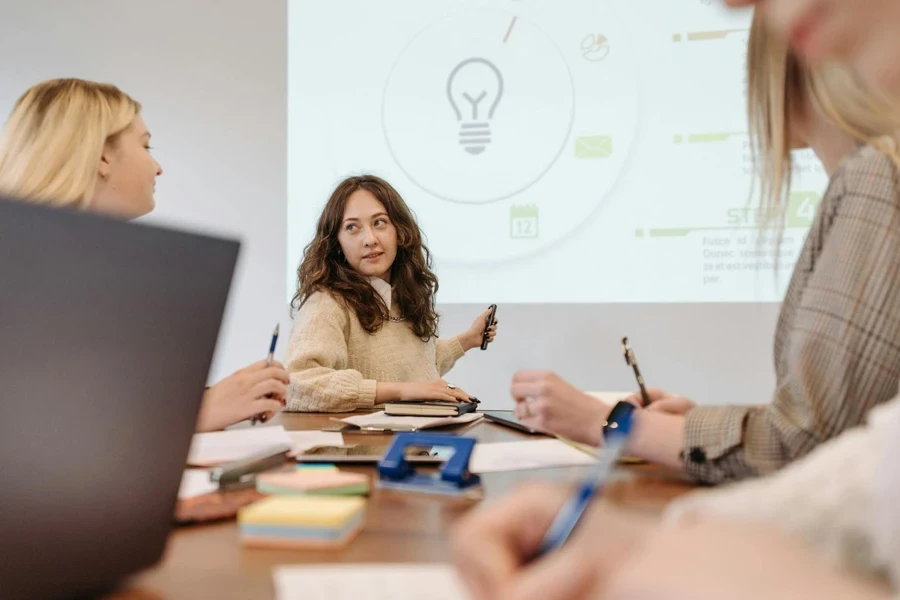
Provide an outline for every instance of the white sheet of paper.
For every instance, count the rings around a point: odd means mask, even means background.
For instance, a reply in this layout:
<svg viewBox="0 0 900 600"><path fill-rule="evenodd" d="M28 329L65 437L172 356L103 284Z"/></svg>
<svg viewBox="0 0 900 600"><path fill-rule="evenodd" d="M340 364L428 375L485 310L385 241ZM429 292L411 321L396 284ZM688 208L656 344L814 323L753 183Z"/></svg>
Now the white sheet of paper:
<svg viewBox="0 0 900 600"><path fill-rule="evenodd" d="M476 443L470 462L470 470L474 473L482 473L570 466L590 465L596 462L594 458L558 440L552 439L532 440L492 443Z"/></svg>
<svg viewBox="0 0 900 600"><path fill-rule="evenodd" d="M294 448L291 454L293 456L297 455L315 446L342 446L344 442L342 434L338 432L308 431L289 431L287 433L293 443Z"/></svg>
<svg viewBox="0 0 900 600"><path fill-rule="evenodd" d="M390 416L381 411L373 413L353 416L341 420L363 428L369 427L376 428L393 429L400 425L401 430L413 431L448 425L461 425L471 423L483 418L482 413L467 413L457 417L430 417L408 416Z"/></svg>
<svg viewBox="0 0 900 600"><path fill-rule="evenodd" d="M597 399L606 404L611 406L615 405L618 401L622 400L631 394L633 392L587 392L587 394Z"/></svg>
<svg viewBox="0 0 900 600"><path fill-rule="evenodd" d="M265 426L219 432L199 433L194 435L188 458L188 465L206 467L213 466L234 460L238 460L280 444L290 446L294 443L282 426Z"/></svg>
<svg viewBox="0 0 900 600"><path fill-rule="evenodd" d="M453 567L446 565L397 565L361 564L342 566L321 564L317 565L276 567L273 573L277 600L419 600L424 597L433 600L469 600L468 596Z"/></svg>
<svg viewBox="0 0 900 600"><path fill-rule="evenodd" d="M185 469L178 493L178 499L186 499L213 492L218 490L218 485L209 480L210 469Z"/></svg>

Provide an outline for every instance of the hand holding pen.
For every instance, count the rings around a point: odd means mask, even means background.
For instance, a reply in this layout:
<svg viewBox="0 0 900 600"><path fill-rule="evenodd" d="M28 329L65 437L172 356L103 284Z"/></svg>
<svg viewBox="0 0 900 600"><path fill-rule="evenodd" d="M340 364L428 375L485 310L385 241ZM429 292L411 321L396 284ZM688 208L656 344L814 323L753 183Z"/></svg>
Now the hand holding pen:
<svg viewBox="0 0 900 600"><path fill-rule="evenodd" d="M623 354L625 358L626 364L632 368L640 390L641 404L645 408L650 405L650 398L636 360L634 353L629 344L628 337L623 337L621 346Z"/></svg>
<svg viewBox="0 0 900 600"><path fill-rule="evenodd" d="M282 365L276 361L270 362L261 360L229 375L208 389L204 394L200 412L197 423L197 431L215 431L249 419L255 415L273 415L283 409L289 376Z"/></svg>
<svg viewBox="0 0 900 600"><path fill-rule="evenodd" d="M580 595L591 587L586 580L598 576L595 568L571 570L572 561L585 557L584 547L568 543L577 529L583 529L598 512L593 502L605 489L629 440L636 414L641 413L634 403L619 400L606 415L595 436L602 440L602 447L597 453L597 461L572 490L544 484L531 484L504 500L485 506L464 517L454 537L456 563L460 574L475 598L517 597L516 591L528 591L528 597L565 597ZM520 371L514 379L513 394L520 406L525 402L519 398L534 395L530 380L537 376L542 389L570 387L554 375ZM618 537L617 527L625 524L628 537L640 538L640 531L625 519L616 518L600 535L581 535L580 540L588 539L589 548L601 548L607 540ZM563 577L552 577L535 587L535 574L563 565ZM626 339L622 350L629 350ZM523 408L516 413L521 420ZM575 396L565 392L563 396Z"/></svg>
<svg viewBox="0 0 900 600"><path fill-rule="evenodd" d="M650 407L654 411L672 414L684 415L696 405L693 401L685 397L667 392L657 388L647 388L637 363L634 352L631 348L627 337L623 337L622 342L622 351L627 365L631 366L641 392L628 396L625 400L645 408Z"/></svg>
<svg viewBox="0 0 900 600"><path fill-rule="evenodd" d="M277 324L273 332L266 360L266 367L271 369L274 359L274 354L280 330L280 324ZM251 420L251 426L255 425L259 422L265 423L268 419L268 413L262 412L253 416ZM274 397L274 393L265 394L265 398L269 399ZM281 396L282 406L285 402L284 395Z"/></svg>
<svg viewBox="0 0 900 600"><path fill-rule="evenodd" d="M596 496L602 492L615 468L630 437L634 420L633 415L637 408L627 401L620 401L611 409L603 428L604 447L598 457L598 461L586 475L553 520L534 556L535 560L548 553L559 549L569 538L582 519L586 510ZM643 404L646 408L651 402L634 355L625 336L622 340L622 350L627 364L632 367L640 388Z"/></svg>

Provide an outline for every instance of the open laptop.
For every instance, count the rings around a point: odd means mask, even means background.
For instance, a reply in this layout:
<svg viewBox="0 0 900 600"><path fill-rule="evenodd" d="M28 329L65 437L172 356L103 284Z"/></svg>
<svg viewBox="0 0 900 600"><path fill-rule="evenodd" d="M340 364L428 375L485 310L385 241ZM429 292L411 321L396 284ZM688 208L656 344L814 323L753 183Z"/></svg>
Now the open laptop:
<svg viewBox="0 0 900 600"><path fill-rule="evenodd" d="M100 217L0 200L0 477L0 597L54 598L91 596L116 586L124 577L159 561L169 532L178 489L215 346L239 249L239 243L156 227L124 223Z"/></svg>

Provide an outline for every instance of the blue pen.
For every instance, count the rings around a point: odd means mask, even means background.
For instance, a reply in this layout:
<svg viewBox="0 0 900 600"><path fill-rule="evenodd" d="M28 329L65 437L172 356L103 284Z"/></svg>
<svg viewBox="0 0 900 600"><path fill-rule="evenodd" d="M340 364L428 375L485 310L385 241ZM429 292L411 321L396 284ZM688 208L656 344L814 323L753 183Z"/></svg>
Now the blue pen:
<svg viewBox="0 0 900 600"><path fill-rule="evenodd" d="M607 436L604 451L599 461L585 478L576 491L563 506L555 518L545 536L537 553L534 558L538 558L561 547L568 539L578 524L588 506L597 494L601 491L609 476L614 469L627 440L627 435L623 433Z"/></svg>
<svg viewBox="0 0 900 600"><path fill-rule="evenodd" d="M274 359L274 353L276 346L280 328L280 324L276 324L276 328L274 329L266 361L266 366L269 367ZM251 426L255 425L258 421L264 423L267 419L265 413L259 413L261 414L254 415L251 420ZM271 395L267 395L266 398L271 397Z"/></svg>

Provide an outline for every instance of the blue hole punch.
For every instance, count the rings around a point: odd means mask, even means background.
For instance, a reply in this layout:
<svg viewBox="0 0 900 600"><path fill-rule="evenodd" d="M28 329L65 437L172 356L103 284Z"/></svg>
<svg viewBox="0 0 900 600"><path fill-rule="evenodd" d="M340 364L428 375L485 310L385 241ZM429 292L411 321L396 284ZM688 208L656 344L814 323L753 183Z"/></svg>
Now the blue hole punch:
<svg viewBox="0 0 900 600"><path fill-rule="evenodd" d="M476 440L472 438L441 434L399 433L395 438L387 452L378 464L379 481L377 487L412 492L453 496L463 496L482 491L480 477L469 472L469 462ZM439 474L417 473L406 459L407 447L432 446L453 448L453 455L441 466Z"/></svg>

